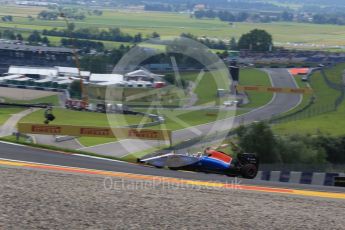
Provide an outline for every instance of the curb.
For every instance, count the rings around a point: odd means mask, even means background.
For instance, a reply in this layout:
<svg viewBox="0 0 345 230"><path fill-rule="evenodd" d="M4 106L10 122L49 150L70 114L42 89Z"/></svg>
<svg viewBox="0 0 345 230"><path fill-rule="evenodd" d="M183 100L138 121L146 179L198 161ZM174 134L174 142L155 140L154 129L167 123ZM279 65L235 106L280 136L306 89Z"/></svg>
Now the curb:
<svg viewBox="0 0 345 230"><path fill-rule="evenodd" d="M255 179L256 180L263 180L277 182L295 183L300 184L320 185L323 186L334 186L336 177L345 177L345 173L330 173L308 172L286 171L259 171Z"/></svg>

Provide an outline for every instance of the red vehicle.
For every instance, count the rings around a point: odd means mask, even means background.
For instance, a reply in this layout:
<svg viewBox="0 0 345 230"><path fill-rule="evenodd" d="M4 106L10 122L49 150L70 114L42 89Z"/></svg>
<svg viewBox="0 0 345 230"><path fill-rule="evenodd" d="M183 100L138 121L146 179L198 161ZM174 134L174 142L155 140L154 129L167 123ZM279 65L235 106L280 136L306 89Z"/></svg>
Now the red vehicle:
<svg viewBox="0 0 345 230"><path fill-rule="evenodd" d="M68 109L81 110L87 110L88 106L88 103L87 102L83 100L67 99L65 103L65 107Z"/></svg>

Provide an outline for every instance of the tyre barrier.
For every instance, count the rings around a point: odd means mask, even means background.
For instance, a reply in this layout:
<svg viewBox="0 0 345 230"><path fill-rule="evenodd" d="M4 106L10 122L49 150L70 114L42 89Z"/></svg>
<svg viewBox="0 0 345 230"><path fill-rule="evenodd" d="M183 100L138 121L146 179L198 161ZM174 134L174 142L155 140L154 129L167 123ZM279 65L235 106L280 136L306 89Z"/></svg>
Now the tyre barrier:
<svg viewBox="0 0 345 230"><path fill-rule="evenodd" d="M256 180L263 180L277 182L295 183L300 184L320 185L323 186L340 186L345 187L345 173L330 173L308 172L286 171L259 171L255 179Z"/></svg>

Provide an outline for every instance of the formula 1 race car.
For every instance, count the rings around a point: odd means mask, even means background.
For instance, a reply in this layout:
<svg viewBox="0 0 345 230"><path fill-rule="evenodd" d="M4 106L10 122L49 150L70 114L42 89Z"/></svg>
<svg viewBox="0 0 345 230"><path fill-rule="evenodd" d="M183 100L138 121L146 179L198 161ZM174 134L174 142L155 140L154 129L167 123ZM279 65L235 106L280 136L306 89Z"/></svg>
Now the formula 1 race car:
<svg viewBox="0 0 345 230"><path fill-rule="evenodd" d="M140 159L138 159L138 163L143 163L154 166L158 168L162 168L167 167L172 170L179 170L196 171L209 173L224 174L230 176L242 176L243 178L252 179L256 177L258 170L259 163L256 155L251 153L240 153L237 155L237 159L234 159L225 153L221 151L214 150L207 148L204 153L192 154L178 154L170 153L158 156Z"/></svg>

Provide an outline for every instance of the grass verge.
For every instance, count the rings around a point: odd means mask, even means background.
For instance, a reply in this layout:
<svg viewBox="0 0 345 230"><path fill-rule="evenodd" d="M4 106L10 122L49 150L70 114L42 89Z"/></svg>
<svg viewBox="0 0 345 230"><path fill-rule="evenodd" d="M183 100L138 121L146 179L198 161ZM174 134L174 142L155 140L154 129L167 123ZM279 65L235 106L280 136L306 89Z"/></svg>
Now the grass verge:
<svg viewBox="0 0 345 230"><path fill-rule="evenodd" d="M254 85L271 86L271 83L268 74L260 70L256 69L244 69L240 71L240 85ZM260 92L248 91L247 94L249 99L249 103L245 105L241 106L241 108L257 108L262 106L270 102L273 96L273 94L272 93L264 92Z"/></svg>
<svg viewBox="0 0 345 230"><path fill-rule="evenodd" d="M340 96L340 92L329 87L327 85L319 72L317 72L312 75L310 83L315 93L316 99L314 104L297 116L302 119L275 125L273 127L274 132L281 134L314 134L323 133L336 136L345 134L345 119L344 121L345 113L345 101L341 104L337 111L326 111L327 108L333 109L335 100ZM331 69L325 71L326 73L333 82L337 83L341 82L342 73L345 68L345 64L340 64Z"/></svg>
<svg viewBox="0 0 345 230"><path fill-rule="evenodd" d="M4 124L12 115L20 112L24 110L23 108L19 108L5 107L0 107L0 126Z"/></svg>

